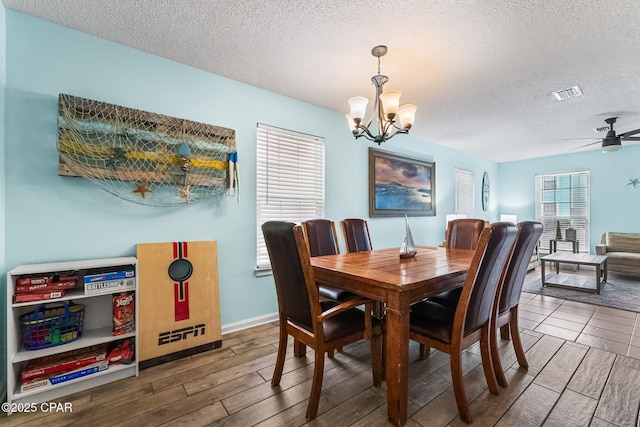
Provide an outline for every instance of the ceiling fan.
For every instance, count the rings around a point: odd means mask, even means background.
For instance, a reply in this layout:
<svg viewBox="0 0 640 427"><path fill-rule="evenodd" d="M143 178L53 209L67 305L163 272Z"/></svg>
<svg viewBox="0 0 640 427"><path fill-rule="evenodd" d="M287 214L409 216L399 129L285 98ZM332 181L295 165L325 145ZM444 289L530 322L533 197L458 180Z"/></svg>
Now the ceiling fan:
<svg viewBox="0 0 640 427"><path fill-rule="evenodd" d="M574 139L597 139L597 141L568 150L572 151L596 144L601 143L603 152L616 151L621 151L622 141L640 141L640 136L632 136L640 133L640 129L638 129L616 135L613 125L617 121L617 117L613 117L605 120L605 121L609 126L609 130L604 138L571 138Z"/></svg>

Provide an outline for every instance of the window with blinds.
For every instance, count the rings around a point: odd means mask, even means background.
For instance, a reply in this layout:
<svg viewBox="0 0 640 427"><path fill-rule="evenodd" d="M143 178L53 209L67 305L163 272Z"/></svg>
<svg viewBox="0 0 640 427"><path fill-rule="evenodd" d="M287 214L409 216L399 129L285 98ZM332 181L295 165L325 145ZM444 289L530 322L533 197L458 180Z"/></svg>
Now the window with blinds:
<svg viewBox="0 0 640 427"><path fill-rule="evenodd" d="M463 214L470 218L474 218L475 190L475 175L474 171L458 168L454 168L455 190L455 214Z"/></svg>
<svg viewBox="0 0 640 427"><path fill-rule="evenodd" d="M536 175L536 219L542 223L544 230L540 240L540 248L549 252L549 239L556 239L556 230L559 221L562 236L565 240L567 228L573 228L576 232L576 238L579 242L579 251L589 253L590 249L589 233L590 213L590 171L578 171L568 173ZM558 250L565 249L561 243L557 245ZM568 250L572 250L570 244L566 244Z"/></svg>
<svg viewBox="0 0 640 427"><path fill-rule="evenodd" d="M298 223L308 219L324 217L324 138L258 124L257 135L257 272L269 273L271 267L261 229L263 223L272 220L283 220Z"/></svg>

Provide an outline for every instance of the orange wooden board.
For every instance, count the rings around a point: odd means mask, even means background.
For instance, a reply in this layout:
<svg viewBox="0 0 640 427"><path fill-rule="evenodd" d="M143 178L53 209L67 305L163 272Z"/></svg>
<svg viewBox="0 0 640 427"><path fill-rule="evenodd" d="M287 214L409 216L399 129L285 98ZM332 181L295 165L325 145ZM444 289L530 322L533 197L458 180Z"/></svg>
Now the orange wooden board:
<svg viewBox="0 0 640 427"><path fill-rule="evenodd" d="M139 362L209 344L221 340L220 309L218 282L217 241L197 241L189 242L147 243L137 245L138 273L138 347Z"/></svg>

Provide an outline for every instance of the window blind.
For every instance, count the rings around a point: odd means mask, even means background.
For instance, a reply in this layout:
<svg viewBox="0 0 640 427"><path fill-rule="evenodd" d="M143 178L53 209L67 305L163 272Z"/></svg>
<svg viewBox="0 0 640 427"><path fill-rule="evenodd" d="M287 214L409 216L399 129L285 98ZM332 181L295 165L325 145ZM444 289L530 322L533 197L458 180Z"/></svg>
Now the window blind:
<svg viewBox="0 0 640 427"><path fill-rule="evenodd" d="M271 268L261 228L262 223L273 220L283 220L298 223L305 220L324 217L324 138L258 124L257 133L257 261L257 271L267 273Z"/></svg>
<svg viewBox="0 0 640 427"><path fill-rule="evenodd" d="M458 168L454 168L455 188L455 214L464 214L469 218L474 218L475 194L475 175L474 171Z"/></svg>
<svg viewBox="0 0 640 427"><path fill-rule="evenodd" d="M549 252L549 239L556 239L556 229L559 220L562 238L566 238L566 228L572 228L576 230L576 238L579 242L579 252L590 253L590 237L589 233L590 213L590 171L577 171L565 173L536 175L536 219L543 224L543 233L540 240L540 248ZM564 248L562 244L558 244L558 249ZM571 246L566 247L571 251Z"/></svg>

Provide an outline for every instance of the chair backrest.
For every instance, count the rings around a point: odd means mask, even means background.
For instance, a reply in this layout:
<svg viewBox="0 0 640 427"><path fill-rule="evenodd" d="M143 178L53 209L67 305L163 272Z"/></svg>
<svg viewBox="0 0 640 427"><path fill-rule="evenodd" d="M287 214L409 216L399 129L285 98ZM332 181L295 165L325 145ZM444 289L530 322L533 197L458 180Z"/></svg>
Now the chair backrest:
<svg viewBox="0 0 640 427"><path fill-rule="evenodd" d="M303 228L309 247L310 256L314 257L317 256L339 254L339 247L335 224L334 222L326 219L314 219L302 222Z"/></svg>
<svg viewBox="0 0 640 427"><path fill-rule="evenodd" d="M452 220L448 223L445 240L446 247L452 249L476 249L480 235L487 222L481 219L466 218Z"/></svg>
<svg viewBox="0 0 640 427"><path fill-rule="evenodd" d="M347 253L366 251L372 250L372 247L367 222L361 219L352 218L348 219L341 220L341 227L345 243Z"/></svg>
<svg viewBox="0 0 640 427"><path fill-rule="evenodd" d="M302 228L292 223L280 221L268 221L261 226L272 268L277 294L279 311L281 320L287 319L312 332L314 331L314 323L312 319L320 315L319 297L310 263L310 258L307 245L304 239Z"/></svg>
<svg viewBox="0 0 640 427"><path fill-rule="evenodd" d="M464 332L465 336L479 328L488 321L494 309L496 294L502 278L503 272L510 258L512 248L517 236L518 228L514 223L498 222L485 227L482 232L467 277L465 281L456 312L456 323L464 320Z"/></svg>
<svg viewBox="0 0 640 427"><path fill-rule="evenodd" d="M503 313L518 304L530 260L536 245L543 231L543 227L540 222L532 221L523 221L518 224L518 235L514 245L512 255L505 274L501 292L500 304L498 309L499 313Z"/></svg>

